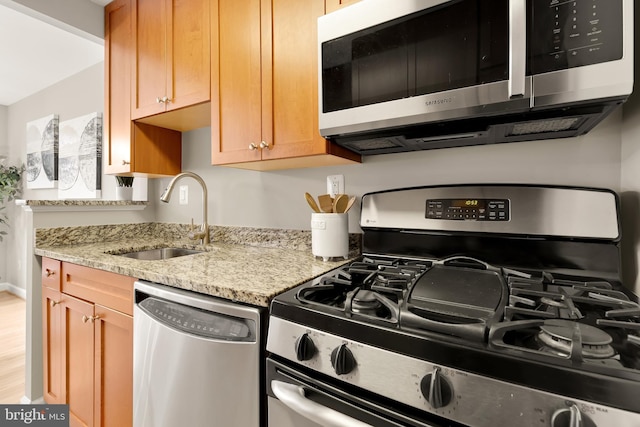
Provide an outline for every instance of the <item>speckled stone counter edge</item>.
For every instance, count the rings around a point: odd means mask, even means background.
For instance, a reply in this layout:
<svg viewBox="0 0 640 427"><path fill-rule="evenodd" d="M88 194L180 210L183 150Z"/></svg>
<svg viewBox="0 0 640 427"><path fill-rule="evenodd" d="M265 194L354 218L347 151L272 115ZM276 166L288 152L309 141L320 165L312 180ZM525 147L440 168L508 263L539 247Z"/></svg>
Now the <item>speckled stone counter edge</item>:
<svg viewBox="0 0 640 427"><path fill-rule="evenodd" d="M354 249L346 259L342 257L324 260L314 257L309 249L310 232L229 227L214 227L214 241L203 247L183 237L189 226L181 224L151 223L36 229L35 254L88 267L95 268L137 278L257 306L268 307L272 298L278 294L326 273L356 257L360 251ZM155 248L164 246L185 247L204 250L198 254L164 260L148 261L116 256L123 253Z"/></svg>
<svg viewBox="0 0 640 427"><path fill-rule="evenodd" d="M101 207L114 206L146 206L150 203L146 201L114 200L33 200L29 199L27 200L21 200L16 204L35 207L43 207L45 206L50 207L63 206L68 207L91 206Z"/></svg>
<svg viewBox="0 0 640 427"><path fill-rule="evenodd" d="M131 224L119 224L71 227L39 228L35 230L35 247L73 245L101 242L108 242L129 239L134 236L138 239L160 239L168 241L177 241L184 240L185 244L191 244L195 243L184 238L189 231L190 225L171 223L135 223ZM210 226L210 234L213 242L254 246L272 248L290 249L311 252L311 232L304 230L291 230L260 228L217 226ZM360 254L361 234L350 233L349 238L350 255Z"/></svg>

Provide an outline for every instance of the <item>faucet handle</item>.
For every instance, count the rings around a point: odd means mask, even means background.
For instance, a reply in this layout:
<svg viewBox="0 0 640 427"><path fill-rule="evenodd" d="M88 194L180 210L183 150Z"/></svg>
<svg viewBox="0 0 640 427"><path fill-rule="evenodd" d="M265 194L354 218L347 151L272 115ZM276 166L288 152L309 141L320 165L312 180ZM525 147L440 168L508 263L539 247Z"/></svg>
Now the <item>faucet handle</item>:
<svg viewBox="0 0 640 427"><path fill-rule="evenodd" d="M205 235L205 232L203 231L195 231L193 230L188 233L188 238L191 240L200 240L204 239Z"/></svg>

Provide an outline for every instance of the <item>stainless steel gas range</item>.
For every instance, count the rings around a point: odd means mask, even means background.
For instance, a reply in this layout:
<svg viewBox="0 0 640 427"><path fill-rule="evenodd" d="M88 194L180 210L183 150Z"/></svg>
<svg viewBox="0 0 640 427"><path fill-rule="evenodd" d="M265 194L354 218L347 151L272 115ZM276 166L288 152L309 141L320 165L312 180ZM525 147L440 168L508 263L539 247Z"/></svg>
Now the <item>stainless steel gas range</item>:
<svg viewBox="0 0 640 427"><path fill-rule="evenodd" d="M271 306L267 344L267 381L269 425L281 427L328 426L589 427L640 427L640 308L637 297L621 285L619 199L609 190L564 187L513 185L456 185L392 190L362 196L363 257L274 298Z"/></svg>

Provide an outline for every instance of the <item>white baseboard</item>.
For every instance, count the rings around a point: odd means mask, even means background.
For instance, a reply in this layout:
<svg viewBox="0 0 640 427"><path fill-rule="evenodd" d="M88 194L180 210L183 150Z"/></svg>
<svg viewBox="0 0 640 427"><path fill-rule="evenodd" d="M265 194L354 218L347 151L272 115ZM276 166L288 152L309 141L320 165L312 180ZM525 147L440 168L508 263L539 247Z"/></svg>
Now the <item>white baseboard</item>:
<svg viewBox="0 0 640 427"><path fill-rule="evenodd" d="M29 404L44 404L46 403L43 398L43 397L33 400L33 401L28 398L25 396L23 396L20 401L20 404L26 405Z"/></svg>
<svg viewBox="0 0 640 427"><path fill-rule="evenodd" d="M26 290L6 282L2 283L0 283L0 291L7 291L21 298L26 300L27 295L26 294Z"/></svg>

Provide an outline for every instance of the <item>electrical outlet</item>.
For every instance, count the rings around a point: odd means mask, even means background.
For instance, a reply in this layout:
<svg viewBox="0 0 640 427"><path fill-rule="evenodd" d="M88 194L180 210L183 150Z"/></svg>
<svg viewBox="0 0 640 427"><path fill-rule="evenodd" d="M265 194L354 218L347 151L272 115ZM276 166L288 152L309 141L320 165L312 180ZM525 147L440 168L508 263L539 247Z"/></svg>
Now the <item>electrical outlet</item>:
<svg viewBox="0 0 640 427"><path fill-rule="evenodd" d="M180 205L184 205L188 204L188 186L186 185L181 185L179 188L179 203Z"/></svg>
<svg viewBox="0 0 640 427"><path fill-rule="evenodd" d="M331 197L335 197L336 194L345 194L345 188L344 175L331 175L327 177L327 192Z"/></svg>

